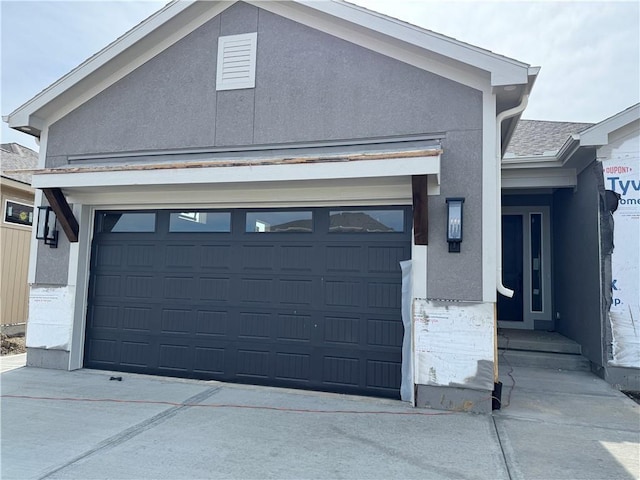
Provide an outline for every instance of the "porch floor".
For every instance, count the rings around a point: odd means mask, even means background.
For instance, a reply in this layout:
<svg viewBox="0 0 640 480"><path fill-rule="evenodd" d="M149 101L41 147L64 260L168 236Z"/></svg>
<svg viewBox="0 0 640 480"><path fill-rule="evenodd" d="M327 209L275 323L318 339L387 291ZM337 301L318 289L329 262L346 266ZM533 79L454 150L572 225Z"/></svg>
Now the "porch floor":
<svg viewBox="0 0 640 480"><path fill-rule="evenodd" d="M509 329L500 328L498 331L498 348L504 350L514 350L570 354L581 354L581 346L574 341L556 332L539 331L533 330Z"/></svg>

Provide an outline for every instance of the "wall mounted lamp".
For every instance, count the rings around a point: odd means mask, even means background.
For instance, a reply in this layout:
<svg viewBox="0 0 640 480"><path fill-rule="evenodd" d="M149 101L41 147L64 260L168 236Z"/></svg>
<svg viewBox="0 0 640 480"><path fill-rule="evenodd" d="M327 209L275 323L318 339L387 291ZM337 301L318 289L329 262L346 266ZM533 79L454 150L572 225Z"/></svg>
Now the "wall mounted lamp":
<svg viewBox="0 0 640 480"><path fill-rule="evenodd" d="M453 198L446 198L446 202L448 207L447 224L447 241L449 245L449 252L459 253L463 235L463 204L465 199L461 197L455 197Z"/></svg>
<svg viewBox="0 0 640 480"><path fill-rule="evenodd" d="M38 219L36 233L36 239L43 240L45 244L50 246L50 248L57 248L58 240L57 220L55 214L50 206L42 206L38 208Z"/></svg>

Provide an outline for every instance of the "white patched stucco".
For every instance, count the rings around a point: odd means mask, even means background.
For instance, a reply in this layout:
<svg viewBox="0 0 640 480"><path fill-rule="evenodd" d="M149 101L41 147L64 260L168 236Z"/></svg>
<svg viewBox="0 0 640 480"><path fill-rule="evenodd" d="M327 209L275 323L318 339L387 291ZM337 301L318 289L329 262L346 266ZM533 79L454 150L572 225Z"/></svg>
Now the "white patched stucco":
<svg viewBox="0 0 640 480"><path fill-rule="evenodd" d="M32 286L29 301L29 318L27 326L26 344L27 348L49 349L69 351L72 331L75 296L75 287L71 286L57 287L40 287Z"/></svg>
<svg viewBox="0 0 640 480"><path fill-rule="evenodd" d="M494 390L494 324L494 303L482 303L434 301L422 299L413 299L413 318L415 362L415 384L468 388L482 390Z"/></svg>

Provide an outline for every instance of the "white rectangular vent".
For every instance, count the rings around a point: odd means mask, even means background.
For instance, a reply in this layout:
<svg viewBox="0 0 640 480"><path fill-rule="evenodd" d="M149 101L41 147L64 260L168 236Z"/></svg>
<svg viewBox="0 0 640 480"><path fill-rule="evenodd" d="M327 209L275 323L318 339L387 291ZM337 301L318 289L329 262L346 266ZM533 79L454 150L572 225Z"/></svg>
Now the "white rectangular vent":
<svg viewBox="0 0 640 480"><path fill-rule="evenodd" d="M255 87L256 51L257 39L257 32L245 34L219 37L218 42L217 75L216 90L223 90L253 88Z"/></svg>

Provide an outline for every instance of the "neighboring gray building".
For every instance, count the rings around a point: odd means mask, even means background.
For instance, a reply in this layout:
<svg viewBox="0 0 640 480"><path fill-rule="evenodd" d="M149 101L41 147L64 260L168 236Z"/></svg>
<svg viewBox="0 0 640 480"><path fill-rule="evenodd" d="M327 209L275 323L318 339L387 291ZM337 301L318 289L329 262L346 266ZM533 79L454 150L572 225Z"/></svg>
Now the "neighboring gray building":
<svg viewBox="0 0 640 480"><path fill-rule="evenodd" d="M550 182L535 185L507 169L501 181L500 161L534 83L538 68L343 2L172 2L8 116L9 126L40 138L43 162L34 176L38 204L51 204L61 230L56 249L37 241L31 268L31 313L27 339L28 365L67 369L84 367L397 397L423 405L488 412L497 371L494 306L500 294L510 294L502 279L501 182L522 193L509 197L509 207L536 217L540 239L550 236L551 208L528 210L531 188L548 208ZM540 311L521 319L530 328L554 323L548 289L535 298ZM429 331L438 323L439 334L451 339L428 347ZM550 252L542 245L540 265L548 265ZM279 231L280 224L313 226ZM342 225L336 218L361 218Z"/></svg>

